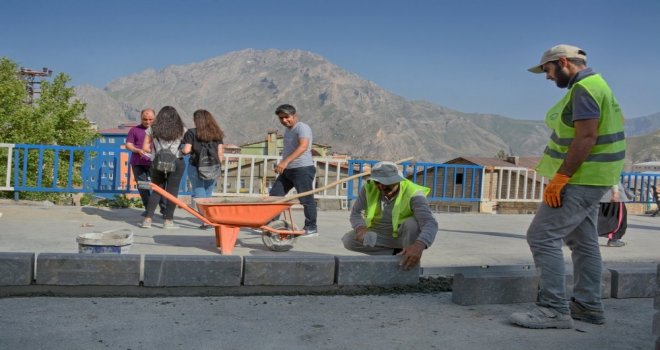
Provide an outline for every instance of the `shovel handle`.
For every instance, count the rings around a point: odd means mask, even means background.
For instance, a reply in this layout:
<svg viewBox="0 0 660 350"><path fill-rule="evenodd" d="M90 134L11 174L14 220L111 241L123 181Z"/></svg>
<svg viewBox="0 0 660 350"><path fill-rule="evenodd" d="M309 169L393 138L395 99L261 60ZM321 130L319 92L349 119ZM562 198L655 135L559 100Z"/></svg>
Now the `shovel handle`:
<svg viewBox="0 0 660 350"><path fill-rule="evenodd" d="M353 175L349 177L342 179L318 188L291 196L280 199L273 202L273 203L277 203L286 202L302 197L322 191L328 188L334 187L345 182L361 177L371 174L371 170L367 170L367 171ZM404 162L409 161L414 159L414 157L406 157L408 158L401 159L395 162L395 164L400 164Z"/></svg>

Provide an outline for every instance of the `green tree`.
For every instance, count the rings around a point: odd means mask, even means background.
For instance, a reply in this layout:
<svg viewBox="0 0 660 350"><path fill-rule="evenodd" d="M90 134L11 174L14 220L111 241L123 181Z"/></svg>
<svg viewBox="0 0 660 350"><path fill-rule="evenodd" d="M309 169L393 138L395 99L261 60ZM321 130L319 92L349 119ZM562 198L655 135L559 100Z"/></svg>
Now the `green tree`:
<svg viewBox="0 0 660 350"><path fill-rule="evenodd" d="M85 145L90 143L96 135L88 120L82 117L85 109L85 104L77 100L73 88L65 85L71 80L67 75L61 73L56 76L52 83L44 80L41 84L41 93L32 105L26 104L27 94L24 82L18 77L18 65L6 58L0 58L0 125L4 126L0 131L0 142L13 143L43 144L58 145Z"/></svg>
<svg viewBox="0 0 660 350"><path fill-rule="evenodd" d="M19 77L17 64L4 57L0 61L0 127L0 143L17 143L71 146L80 145L88 145L98 135L91 127L90 122L82 116L85 109L85 104L77 100L73 88L66 85L71 80L67 75L60 73L50 82L44 80L41 84L41 92L32 105L26 102L28 97L25 83ZM45 152L42 169L44 185L49 186L54 173L54 152ZM58 154L59 168L57 181L66 182L67 168L69 164L69 154ZM36 183L37 157L31 154L28 166L28 183L32 184ZM75 167L79 169L83 156L81 152L75 152L74 159ZM5 167L7 154L0 154L0 167ZM73 180L75 184L80 184L81 179L77 171ZM6 169L0 169L2 174L6 174ZM33 194L24 196L34 198ZM38 198L47 198L42 195Z"/></svg>

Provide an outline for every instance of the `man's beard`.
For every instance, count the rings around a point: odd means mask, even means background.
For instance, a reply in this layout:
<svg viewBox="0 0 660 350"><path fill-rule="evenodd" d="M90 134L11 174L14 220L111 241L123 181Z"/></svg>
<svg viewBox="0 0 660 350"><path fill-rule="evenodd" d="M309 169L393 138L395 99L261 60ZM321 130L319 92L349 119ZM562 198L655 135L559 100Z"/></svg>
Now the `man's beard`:
<svg viewBox="0 0 660 350"><path fill-rule="evenodd" d="M559 65L557 65L557 69L555 71L555 82L558 88L565 88L569 85L570 81L570 77L568 73L563 70Z"/></svg>

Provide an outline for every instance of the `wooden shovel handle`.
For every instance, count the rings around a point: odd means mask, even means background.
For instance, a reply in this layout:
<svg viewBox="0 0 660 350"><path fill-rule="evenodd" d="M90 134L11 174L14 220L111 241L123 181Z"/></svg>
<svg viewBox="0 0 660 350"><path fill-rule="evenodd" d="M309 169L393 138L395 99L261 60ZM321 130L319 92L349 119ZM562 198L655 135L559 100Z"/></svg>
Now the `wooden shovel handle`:
<svg viewBox="0 0 660 350"><path fill-rule="evenodd" d="M367 171L353 175L349 177L342 179L326 185L322 187L318 188L291 196L285 197L281 199L274 201L274 203L286 202L295 199L313 194L338 185L351 180L371 174L371 170L367 170ZM406 157L408 158L401 159L395 162L395 164L400 164L404 162L409 161L414 159L414 157Z"/></svg>

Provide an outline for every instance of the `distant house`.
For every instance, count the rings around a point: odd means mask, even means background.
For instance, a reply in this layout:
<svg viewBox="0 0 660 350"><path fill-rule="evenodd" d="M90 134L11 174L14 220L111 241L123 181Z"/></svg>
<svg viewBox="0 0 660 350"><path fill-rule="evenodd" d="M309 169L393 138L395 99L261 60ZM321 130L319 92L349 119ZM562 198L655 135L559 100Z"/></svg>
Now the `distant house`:
<svg viewBox="0 0 660 350"><path fill-rule="evenodd" d="M94 146L99 147L107 146L114 147L118 145L122 145L125 143L127 134L132 127L139 125L139 122L129 122L127 123L119 124L119 126L115 128L111 128L103 129L98 131L99 137L94 141Z"/></svg>
<svg viewBox="0 0 660 350"><path fill-rule="evenodd" d="M479 212L517 213L528 213L535 212L538 206L538 199L542 197L542 190L547 180L543 178L533 170L539 162L540 157L509 157L505 159L485 157L471 157L459 157L446 162L446 164L455 164L478 165L484 167L484 174L482 184L481 202ZM462 180L462 186L470 186L471 177Z"/></svg>
<svg viewBox="0 0 660 350"><path fill-rule="evenodd" d="M633 164L632 168L632 172L637 172L641 173L648 172L660 173L660 161L651 161L649 162L645 162Z"/></svg>
<svg viewBox="0 0 660 350"><path fill-rule="evenodd" d="M111 189L116 181L123 188L129 188L134 191L138 188L129 165L130 152L122 152L119 157L118 164L115 164L114 151L100 152L102 170L100 174L99 185L99 189ZM138 125L138 122L128 122L120 124L115 128L111 128L103 129L98 131L99 137L93 142L94 146L101 148L105 147L112 148L118 147L124 149L127 135L130 129ZM98 194L103 197L111 197L115 194ZM137 194L127 194L127 197L137 197ZM131 171L130 176L131 180L129 185L127 175ZM118 165L119 170L115 169Z"/></svg>
<svg viewBox="0 0 660 350"><path fill-rule="evenodd" d="M240 145L241 154L256 155L281 155L283 148L283 135L281 135L275 130L269 130L265 139ZM324 157L330 154L331 146L317 143L312 143L312 156L317 157Z"/></svg>

